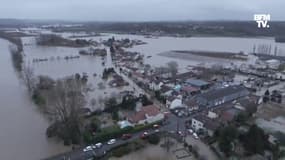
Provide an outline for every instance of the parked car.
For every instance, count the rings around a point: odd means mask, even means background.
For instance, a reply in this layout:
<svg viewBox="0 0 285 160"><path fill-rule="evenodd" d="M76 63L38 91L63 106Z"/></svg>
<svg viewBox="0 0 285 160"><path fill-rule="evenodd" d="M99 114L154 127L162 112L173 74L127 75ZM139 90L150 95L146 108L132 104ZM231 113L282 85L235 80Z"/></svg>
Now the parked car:
<svg viewBox="0 0 285 160"><path fill-rule="evenodd" d="M199 138L197 134L198 133L193 133L193 137L196 139L200 139Z"/></svg>
<svg viewBox="0 0 285 160"><path fill-rule="evenodd" d="M191 134L193 134L194 131L192 129L188 129L188 133Z"/></svg>
<svg viewBox="0 0 285 160"><path fill-rule="evenodd" d="M110 145L115 143L116 141L116 139L112 139L108 141L107 144Z"/></svg>
<svg viewBox="0 0 285 160"><path fill-rule="evenodd" d="M153 128L157 128L156 129L160 127L158 124L154 124L153 127Z"/></svg>
<svg viewBox="0 0 285 160"><path fill-rule="evenodd" d="M103 144L101 143L97 143L95 144L96 148L101 148Z"/></svg>
<svg viewBox="0 0 285 160"><path fill-rule="evenodd" d="M93 150L92 146L87 146L83 149L83 153L84 152L92 151Z"/></svg>
<svg viewBox="0 0 285 160"><path fill-rule="evenodd" d="M123 134L122 137L123 140L126 140L132 137L132 135L130 134Z"/></svg>
<svg viewBox="0 0 285 160"><path fill-rule="evenodd" d="M177 131L178 135L180 135L182 138L184 135L182 131L178 131L178 133Z"/></svg>
<svg viewBox="0 0 285 160"><path fill-rule="evenodd" d="M158 129L156 129L155 132L156 133L160 132L160 130Z"/></svg>
<svg viewBox="0 0 285 160"><path fill-rule="evenodd" d="M140 138L144 139L145 138L148 136L148 132L143 132L145 133L141 134Z"/></svg>

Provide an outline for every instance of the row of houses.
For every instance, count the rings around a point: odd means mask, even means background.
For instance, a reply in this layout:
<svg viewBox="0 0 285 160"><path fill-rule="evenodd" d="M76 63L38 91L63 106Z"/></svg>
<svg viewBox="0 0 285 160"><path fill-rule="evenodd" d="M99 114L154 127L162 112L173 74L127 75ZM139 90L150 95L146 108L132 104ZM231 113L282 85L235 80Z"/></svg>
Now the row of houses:
<svg viewBox="0 0 285 160"><path fill-rule="evenodd" d="M247 96L250 92L243 86L239 85L233 85L235 86L231 86L223 88L214 89L205 93L201 94L196 98L199 105L207 107L213 107L232 101L238 99L238 98Z"/></svg>
<svg viewBox="0 0 285 160"><path fill-rule="evenodd" d="M257 109L258 104L260 104L260 98L256 96L250 95L245 97L238 99L234 101L228 102L217 107L214 107L199 114L193 117L191 123L191 127L197 132L202 131L211 137L218 128L229 124L236 120L239 115L243 113L243 114L247 114L251 115L254 114Z"/></svg>

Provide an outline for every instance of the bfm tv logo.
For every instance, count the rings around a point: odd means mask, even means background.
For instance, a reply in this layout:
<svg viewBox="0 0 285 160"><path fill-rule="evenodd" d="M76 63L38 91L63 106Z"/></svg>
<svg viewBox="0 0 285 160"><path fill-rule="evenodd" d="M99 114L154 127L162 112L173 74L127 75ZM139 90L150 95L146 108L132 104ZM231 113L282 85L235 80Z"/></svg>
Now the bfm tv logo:
<svg viewBox="0 0 285 160"><path fill-rule="evenodd" d="M269 22L270 20L270 14L255 14L254 17L254 19L257 23L258 28L269 28L268 20Z"/></svg>

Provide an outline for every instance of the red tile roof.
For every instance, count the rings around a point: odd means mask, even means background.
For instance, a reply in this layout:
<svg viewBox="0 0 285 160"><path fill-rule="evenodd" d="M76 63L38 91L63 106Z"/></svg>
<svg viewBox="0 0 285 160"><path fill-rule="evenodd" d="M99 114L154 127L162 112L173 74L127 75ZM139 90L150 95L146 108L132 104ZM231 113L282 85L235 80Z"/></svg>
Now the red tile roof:
<svg viewBox="0 0 285 160"><path fill-rule="evenodd" d="M157 106L153 105L147 105L149 106L142 107L142 111L149 116L155 116L159 114L160 112Z"/></svg>
<svg viewBox="0 0 285 160"><path fill-rule="evenodd" d="M137 112L134 114L128 117L129 121L133 123L136 123L142 120L145 120L146 118L146 113L149 116L155 116L159 114L160 112L157 106L153 105L149 105L149 106L142 107L142 109L138 112Z"/></svg>
<svg viewBox="0 0 285 160"><path fill-rule="evenodd" d="M194 92L199 91L199 89L195 87L189 86L183 86L181 90L183 91L190 92Z"/></svg>
<svg viewBox="0 0 285 160"><path fill-rule="evenodd" d="M138 111L140 112L137 112L134 114L128 117L129 121L133 123L136 123L142 120L145 120L146 119L145 114L143 111Z"/></svg>

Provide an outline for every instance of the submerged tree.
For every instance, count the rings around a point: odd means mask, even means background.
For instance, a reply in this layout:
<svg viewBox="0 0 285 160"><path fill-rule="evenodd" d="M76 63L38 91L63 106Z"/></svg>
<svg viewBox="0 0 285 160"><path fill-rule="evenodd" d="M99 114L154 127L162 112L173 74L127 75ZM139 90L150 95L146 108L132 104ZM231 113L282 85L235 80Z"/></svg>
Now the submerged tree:
<svg viewBox="0 0 285 160"><path fill-rule="evenodd" d="M12 61L12 62L14 66L17 71L21 71L22 69L23 58L22 51L19 47L15 46L10 46L9 50L10 48L10 50Z"/></svg>
<svg viewBox="0 0 285 160"><path fill-rule="evenodd" d="M48 92L47 99L46 112L53 122L54 122L52 126L48 128L47 132L48 136L57 136L63 139L65 144L75 143L79 143L80 139L82 123L82 115L79 113L84 106L86 102L85 101L84 86L81 81L77 80L74 78L69 78L67 79L57 80L54 87Z"/></svg>
<svg viewBox="0 0 285 160"><path fill-rule="evenodd" d="M32 67L28 66L23 66L22 72L21 76L22 75L23 82L24 82L30 94L32 94L32 93L35 88L36 82L35 83L36 79L34 73L34 71Z"/></svg>
<svg viewBox="0 0 285 160"><path fill-rule="evenodd" d="M169 69L169 70L171 73L172 77L175 77L178 71L178 63L174 61L171 61L167 63L167 65Z"/></svg>

